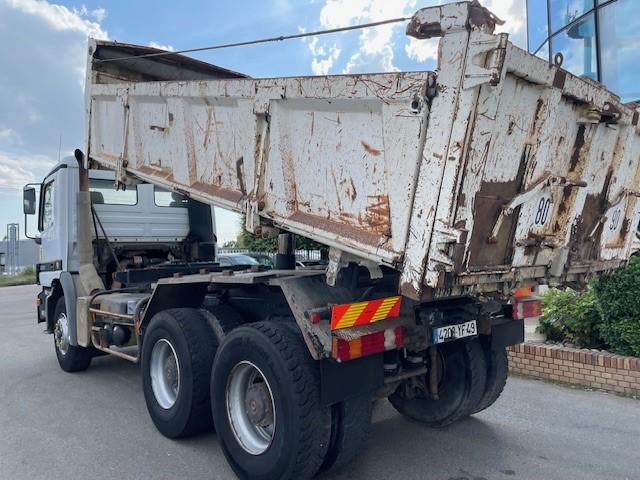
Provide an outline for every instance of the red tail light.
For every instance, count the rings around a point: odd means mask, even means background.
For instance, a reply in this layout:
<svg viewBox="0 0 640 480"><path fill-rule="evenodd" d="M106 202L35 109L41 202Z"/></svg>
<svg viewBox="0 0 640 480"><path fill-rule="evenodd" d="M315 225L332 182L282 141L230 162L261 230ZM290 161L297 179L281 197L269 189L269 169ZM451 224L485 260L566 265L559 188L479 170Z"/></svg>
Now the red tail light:
<svg viewBox="0 0 640 480"><path fill-rule="evenodd" d="M389 329L360 337L353 340L346 340L334 337L332 345L332 357L339 361L347 361L382 352L386 350L396 349L402 347L404 343L404 327L397 327L393 329Z"/></svg>
<svg viewBox="0 0 640 480"><path fill-rule="evenodd" d="M513 305L512 314L512 319L523 319L528 318L537 317L542 315L542 311L541 300L536 297L529 297L531 298L516 299Z"/></svg>

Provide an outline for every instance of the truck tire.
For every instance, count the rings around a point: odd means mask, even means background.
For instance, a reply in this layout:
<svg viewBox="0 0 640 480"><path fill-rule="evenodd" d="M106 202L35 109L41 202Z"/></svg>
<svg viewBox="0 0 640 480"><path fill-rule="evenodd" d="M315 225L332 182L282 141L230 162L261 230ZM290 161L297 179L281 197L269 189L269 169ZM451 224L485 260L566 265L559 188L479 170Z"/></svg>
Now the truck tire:
<svg viewBox="0 0 640 480"><path fill-rule="evenodd" d="M65 301L64 297L60 297L57 301L54 313L54 346L57 359L60 366L65 372L76 372L85 370L90 366L93 355L93 349L79 346L70 345L70 326L68 320Z"/></svg>
<svg viewBox="0 0 640 480"><path fill-rule="evenodd" d="M148 411L157 429L167 438L181 438L190 436L212 429L209 387L210 372L218 343L202 314L198 310L189 308L178 308L162 311L153 316L145 333L142 344L142 370L143 390Z"/></svg>
<svg viewBox="0 0 640 480"><path fill-rule="evenodd" d="M338 471L353 461L363 450L370 435L373 409L373 399L367 395L345 400L332 406L331 435L328 450L321 468L322 472L333 471Z"/></svg>
<svg viewBox="0 0 640 480"><path fill-rule="evenodd" d="M330 408L320 404L319 366L313 361L299 332L272 321L266 321L236 328L228 335L218 350L213 366L211 388L213 418L224 453L233 470L241 479L265 480L269 479L300 480L311 478L321 466L329 444L331 421Z"/></svg>
<svg viewBox="0 0 640 480"><path fill-rule="evenodd" d="M441 374L438 389L439 397L436 401L426 393L420 392L413 398L406 398L401 388L389 397L391 403L397 411L407 417L436 428L444 427L472 413L473 408L478 405L485 391L486 377L486 364L483 350L479 340L474 339L465 341L455 341L443 344L438 347L441 369ZM428 385L428 377L425 384Z"/></svg>
<svg viewBox="0 0 640 480"><path fill-rule="evenodd" d="M491 406L500 396L505 386L508 375L508 356L505 348L500 348L494 351L489 344L484 344L483 348L485 355L485 359L487 366L487 377L485 391L477 406L473 409L472 414L477 413Z"/></svg>
<svg viewBox="0 0 640 480"><path fill-rule="evenodd" d="M209 309L202 309L201 312L206 319L214 334L218 343L221 344L225 337L234 329L244 324L242 316L233 308L228 305L218 305Z"/></svg>

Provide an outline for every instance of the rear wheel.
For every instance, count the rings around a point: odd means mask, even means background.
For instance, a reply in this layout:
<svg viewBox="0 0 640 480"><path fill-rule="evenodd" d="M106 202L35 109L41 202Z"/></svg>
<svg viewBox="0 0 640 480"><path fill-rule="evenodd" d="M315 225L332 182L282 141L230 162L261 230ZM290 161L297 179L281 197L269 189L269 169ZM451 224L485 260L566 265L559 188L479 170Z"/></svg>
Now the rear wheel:
<svg viewBox="0 0 640 480"><path fill-rule="evenodd" d="M308 479L317 472L327 452L330 434L330 409L321 405L320 400L318 365L311 358L299 333L276 322L261 322L234 329L225 339L216 356L212 373L211 392L214 422L227 459L239 478L264 479Z"/></svg>
<svg viewBox="0 0 640 480"><path fill-rule="evenodd" d="M223 304L207 309L202 309L201 312L206 319L214 334L219 344L221 344L225 337L234 329L240 326L244 323L241 315L233 308L228 305Z"/></svg>
<svg viewBox="0 0 640 480"><path fill-rule="evenodd" d="M197 309L182 308L161 311L152 318L144 336L142 348L142 366L143 388L148 411L157 429L165 436L171 438L187 437L211 429L212 425L210 406L209 383L211 369L217 345L217 341L202 314Z"/></svg>
<svg viewBox="0 0 640 480"><path fill-rule="evenodd" d="M86 370L90 365L93 355L93 349L84 347L71 345L71 326L67 314L65 301L64 297L60 297L57 302L54 313L54 345L57 359L60 366L65 372L74 372Z"/></svg>
<svg viewBox="0 0 640 480"><path fill-rule="evenodd" d="M332 406L331 434L329 446L327 453L321 468L322 471L338 471L350 463L363 451L370 434L373 408L373 399L367 395L345 400Z"/></svg>
<svg viewBox="0 0 640 480"><path fill-rule="evenodd" d="M483 344L483 348L485 356L485 360L487 365L487 378L484 393L477 406L473 409L472 413L477 413L491 406L500 396L505 386L508 375L508 356L505 348L500 348L495 350L491 348L491 344Z"/></svg>
<svg viewBox="0 0 640 480"><path fill-rule="evenodd" d="M472 413L473 408L478 405L484 393L486 380L486 364L482 347L478 339L463 341L456 341L443 344L438 347L437 365L428 368L438 368L438 399L432 398L428 391L429 373L421 380L422 387L409 394L408 389L402 386L393 394L389 398L392 405L402 414L412 419L426 424L433 427L444 427Z"/></svg>

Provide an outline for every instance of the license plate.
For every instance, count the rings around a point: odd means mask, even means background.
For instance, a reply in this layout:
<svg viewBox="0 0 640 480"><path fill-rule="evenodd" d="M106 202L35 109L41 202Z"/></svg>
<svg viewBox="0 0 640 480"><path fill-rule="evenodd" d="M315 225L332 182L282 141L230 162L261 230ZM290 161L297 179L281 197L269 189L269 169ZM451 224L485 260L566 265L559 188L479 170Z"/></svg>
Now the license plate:
<svg viewBox="0 0 640 480"><path fill-rule="evenodd" d="M441 327L433 329L433 343L437 344L477 335L477 325L475 320L464 323Z"/></svg>

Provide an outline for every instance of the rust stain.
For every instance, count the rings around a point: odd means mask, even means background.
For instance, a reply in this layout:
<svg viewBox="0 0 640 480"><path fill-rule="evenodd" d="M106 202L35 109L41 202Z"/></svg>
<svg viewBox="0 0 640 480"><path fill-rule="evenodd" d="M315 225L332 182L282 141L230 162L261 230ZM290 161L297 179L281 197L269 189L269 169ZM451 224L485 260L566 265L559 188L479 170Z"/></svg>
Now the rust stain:
<svg viewBox="0 0 640 480"><path fill-rule="evenodd" d="M519 206L511 215L505 217L494 242L488 243L487 241L503 207L509 202L520 192L529 157L524 149L521 158L518 172L512 180L501 182L482 182L480 188L475 196L473 213L475 220L470 240L469 249L470 254L468 263L469 267L494 267L508 264L512 255L512 240L520 210Z"/></svg>
<svg viewBox="0 0 640 480"><path fill-rule="evenodd" d="M289 220L303 224L307 227L310 233L315 229L322 230L333 234L343 239L349 239L345 242L351 244L357 243L375 246L388 251L393 251L389 248L384 247L389 244L384 235L345 223L326 218L320 217L296 210L289 218Z"/></svg>
<svg viewBox="0 0 640 480"><path fill-rule="evenodd" d="M350 197L352 201L356 201L355 200L357 196L357 192L352 178L350 178L351 192Z"/></svg>
<svg viewBox="0 0 640 480"><path fill-rule="evenodd" d="M586 196L584 206L581 213L572 229L569 243L570 247L570 260L573 262L584 260L596 260L600 251L597 247L600 243L603 227L601 220L607 208L607 195L613 174L613 168L609 167L602 189L599 194L589 194Z"/></svg>
<svg viewBox="0 0 640 480"><path fill-rule="evenodd" d="M144 165L140 167L138 170L140 174L158 177L162 174L164 179L171 184L172 188L178 189L187 192L191 190L197 190L197 191L214 197L218 197L235 203L240 202L243 198L243 194L237 191L198 181L189 186L175 181L170 168L156 168Z"/></svg>
<svg viewBox="0 0 640 480"><path fill-rule="evenodd" d="M364 220L369 227L375 232L382 234L390 234L390 212L389 197L386 195L375 195L367 197L370 203L366 208L366 211Z"/></svg>
<svg viewBox="0 0 640 480"><path fill-rule="evenodd" d="M331 174L334 185L334 186L336 193L336 198L338 205L338 210L341 214L342 212L342 208L340 191L335 173L333 169L331 169Z"/></svg>
<svg viewBox="0 0 640 480"><path fill-rule="evenodd" d="M293 157L290 141L287 135L283 135L280 144L280 150L282 161L284 186L288 209L295 211L297 208L298 201L297 186L295 176L295 161Z"/></svg>
<svg viewBox="0 0 640 480"><path fill-rule="evenodd" d="M563 89L566 81L567 73L566 71L561 69L562 68L558 68L554 76L553 83L553 87L560 88L558 89Z"/></svg>
<svg viewBox="0 0 640 480"><path fill-rule="evenodd" d="M569 172L574 172L577 166L580 159L582 149L585 143L585 125L583 124L579 126L571 155L570 162Z"/></svg>
<svg viewBox="0 0 640 480"><path fill-rule="evenodd" d="M238 191L198 181L191 185L191 189L197 190L199 192L215 197L219 197L226 200L237 203L241 201L244 197L242 193Z"/></svg>
<svg viewBox="0 0 640 480"><path fill-rule="evenodd" d="M360 141L365 151L371 155L376 156L380 156L381 154L381 150L372 147L371 145L364 141Z"/></svg>
<svg viewBox="0 0 640 480"><path fill-rule="evenodd" d="M246 190L244 182L243 171L243 165L244 161L243 157L240 157L236 162L236 174L239 185L241 191L243 196L246 196Z"/></svg>

